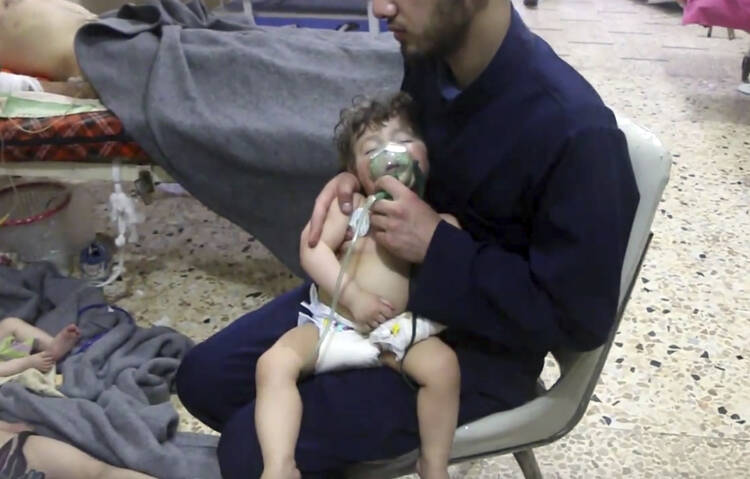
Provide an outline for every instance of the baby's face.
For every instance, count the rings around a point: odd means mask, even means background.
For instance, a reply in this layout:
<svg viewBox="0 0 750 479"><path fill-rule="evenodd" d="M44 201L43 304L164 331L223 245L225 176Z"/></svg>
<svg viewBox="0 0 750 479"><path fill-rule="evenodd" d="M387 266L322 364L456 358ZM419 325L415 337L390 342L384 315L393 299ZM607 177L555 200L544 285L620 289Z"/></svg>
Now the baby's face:
<svg viewBox="0 0 750 479"><path fill-rule="evenodd" d="M418 164L422 172L427 175L429 171L426 146L421 139L417 137L409 125L397 116L380 125L374 125L368 128L353 144L355 161L354 171L360 182L366 195L372 195L375 191L374 181L371 177L370 170L370 163L371 155L377 152L390 142L401 144L405 147L411 156Z"/></svg>

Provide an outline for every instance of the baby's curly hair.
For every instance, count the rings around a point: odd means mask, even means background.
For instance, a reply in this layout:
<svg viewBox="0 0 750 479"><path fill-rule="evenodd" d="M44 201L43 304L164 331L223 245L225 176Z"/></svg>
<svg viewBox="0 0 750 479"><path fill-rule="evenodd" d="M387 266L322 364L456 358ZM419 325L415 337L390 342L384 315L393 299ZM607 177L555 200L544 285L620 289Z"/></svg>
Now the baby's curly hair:
<svg viewBox="0 0 750 479"><path fill-rule="evenodd" d="M340 162L344 169L350 169L354 163L355 156L353 146L357 139L371 126L385 123L392 118L399 116L418 134L416 127L416 118L415 105L410 95L400 91L396 93L371 97L359 96L353 99L352 106L341 110L340 119L334 130L334 142L336 146Z"/></svg>

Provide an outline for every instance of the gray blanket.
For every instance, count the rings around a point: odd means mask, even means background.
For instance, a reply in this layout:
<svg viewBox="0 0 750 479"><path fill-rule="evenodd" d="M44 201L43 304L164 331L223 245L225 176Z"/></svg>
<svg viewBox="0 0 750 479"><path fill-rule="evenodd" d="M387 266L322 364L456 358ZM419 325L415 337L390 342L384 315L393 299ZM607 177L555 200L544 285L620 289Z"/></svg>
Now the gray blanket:
<svg viewBox="0 0 750 479"><path fill-rule="evenodd" d="M88 306L105 303L101 291L78 280L61 277L49 264L31 264L22 271L0 266L0 317L18 316L53 335L74 321L81 328L83 341L99 336L85 351L68 356L59 367L65 381L60 391L68 398L41 397L14 383L8 383L0 387L0 418L12 421L25 421L41 433L67 442L110 464L139 470L163 479L212 479L220 477L215 453L216 439L211 436L177 433L178 415L169 401L174 377L180 361L192 344L188 338L168 328L145 329L136 326L127 314L101 307L95 307L78 314Z"/></svg>
<svg viewBox="0 0 750 479"><path fill-rule="evenodd" d="M126 130L148 153L202 203L255 236L292 270L300 274L298 251L299 235L311 212L314 199L324 184L339 168L331 138L340 110L359 94L398 90L403 74L402 60L393 36L274 27L264 28L244 24L237 18L216 18L208 15L197 0L186 5L177 0L166 0L152 5L122 7L117 15L83 27L76 37L76 52L80 66L107 106L121 119Z"/></svg>

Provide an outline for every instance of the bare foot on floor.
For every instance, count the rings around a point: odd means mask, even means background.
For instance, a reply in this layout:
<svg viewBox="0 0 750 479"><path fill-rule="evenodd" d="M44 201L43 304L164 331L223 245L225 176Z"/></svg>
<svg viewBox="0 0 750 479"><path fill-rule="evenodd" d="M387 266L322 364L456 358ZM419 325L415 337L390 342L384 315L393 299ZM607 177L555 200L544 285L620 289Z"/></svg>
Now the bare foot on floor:
<svg viewBox="0 0 750 479"><path fill-rule="evenodd" d="M49 352L45 351L28 356L27 359L29 363L29 367L34 368L44 373L49 372L55 364L55 360Z"/></svg>
<svg viewBox="0 0 750 479"><path fill-rule="evenodd" d="M76 345L80 338L80 329L75 325L69 325L56 335L47 351L53 358L55 362L59 361L62 358Z"/></svg>

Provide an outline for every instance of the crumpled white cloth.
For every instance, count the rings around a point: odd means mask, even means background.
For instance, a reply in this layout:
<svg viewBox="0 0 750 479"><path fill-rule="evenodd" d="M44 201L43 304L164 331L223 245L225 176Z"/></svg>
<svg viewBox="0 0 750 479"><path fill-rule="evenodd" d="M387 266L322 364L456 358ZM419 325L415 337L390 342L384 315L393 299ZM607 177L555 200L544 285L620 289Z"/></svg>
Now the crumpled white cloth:
<svg viewBox="0 0 750 479"><path fill-rule="evenodd" d="M6 72L0 72L0 94L7 94L19 91L43 91L41 83L34 77Z"/></svg>

